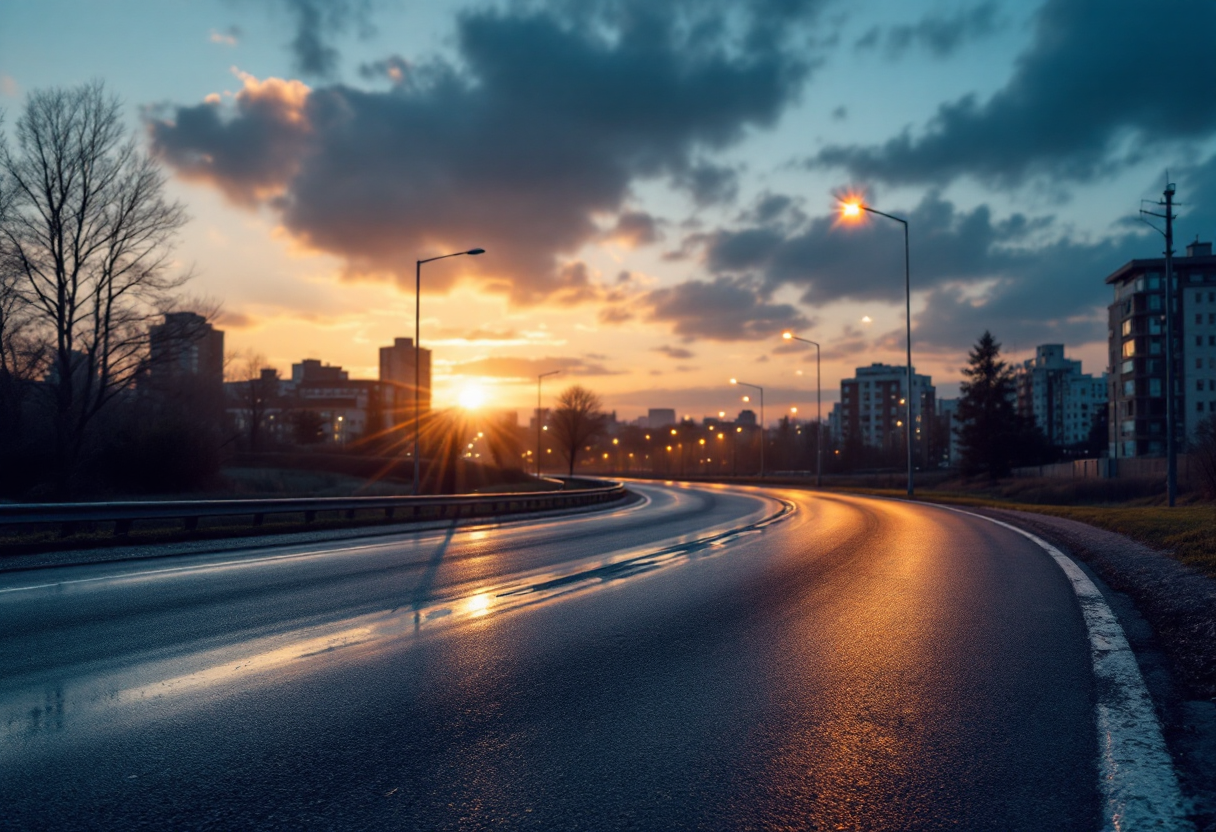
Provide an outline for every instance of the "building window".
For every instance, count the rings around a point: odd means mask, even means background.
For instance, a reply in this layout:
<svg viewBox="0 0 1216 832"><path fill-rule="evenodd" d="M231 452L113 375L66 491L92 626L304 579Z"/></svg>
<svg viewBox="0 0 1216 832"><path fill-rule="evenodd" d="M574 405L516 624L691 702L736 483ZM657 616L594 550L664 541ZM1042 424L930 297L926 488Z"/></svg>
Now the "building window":
<svg viewBox="0 0 1216 832"><path fill-rule="evenodd" d="M1208 321L1209 325L1216 324L1216 313L1209 313L1208 317Z"/></svg>
<svg viewBox="0 0 1216 832"><path fill-rule="evenodd" d="M1198 392L1202 392L1204 389L1204 384L1203 380L1198 380L1196 384L1197 384L1197 388L1196 388Z"/></svg>
<svg viewBox="0 0 1216 832"><path fill-rule="evenodd" d="M1196 325L1202 325L1203 321L1203 317L1202 313L1197 313L1195 316L1195 321Z"/></svg>
<svg viewBox="0 0 1216 832"><path fill-rule="evenodd" d="M1157 378L1149 379L1149 393L1150 397L1159 397L1162 395L1161 388L1162 388L1161 379Z"/></svg>
<svg viewBox="0 0 1216 832"><path fill-rule="evenodd" d="M1203 303L1203 293L1198 291L1195 295L1195 303Z"/></svg>
<svg viewBox="0 0 1216 832"><path fill-rule="evenodd" d="M1216 346L1216 335L1211 335L1213 336L1209 336L1208 346Z"/></svg>
<svg viewBox="0 0 1216 832"><path fill-rule="evenodd" d="M1132 319L1127 319L1122 322L1122 335L1127 336L1131 335L1132 327Z"/></svg>
<svg viewBox="0 0 1216 832"><path fill-rule="evenodd" d="M1122 349L1122 354L1124 358L1129 358L1135 355L1135 340L1131 340L1124 343Z"/></svg>
<svg viewBox="0 0 1216 832"><path fill-rule="evenodd" d="M1202 336L1197 335L1195 339L1196 341L1196 346L1199 347L1203 345L1203 341Z"/></svg>
<svg viewBox="0 0 1216 832"><path fill-rule="evenodd" d="M1149 295L1149 310L1160 310L1162 307L1162 300L1160 295Z"/></svg>
<svg viewBox="0 0 1216 832"><path fill-rule="evenodd" d="M1162 350L1162 343L1160 339L1150 339L1150 354L1160 354Z"/></svg>
<svg viewBox="0 0 1216 832"><path fill-rule="evenodd" d="M1203 359L1201 358L1197 358L1195 362L1196 366L1196 369L1202 369L1203 367Z"/></svg>
<svg viewBox="0 0 1216 832"><path fill-rule="evenodd" d="M1204 412L1203 402L1196 402L1196 406L1197 412L1201 413Z"/></svg>
<svg viewBox="0 0 1216 832"><path fill-rule="evenodd" d="M1126 397L1134 396L1135 392L1135 384L1134 380L1126 380L1123 385L1123 395Z"/></svg>

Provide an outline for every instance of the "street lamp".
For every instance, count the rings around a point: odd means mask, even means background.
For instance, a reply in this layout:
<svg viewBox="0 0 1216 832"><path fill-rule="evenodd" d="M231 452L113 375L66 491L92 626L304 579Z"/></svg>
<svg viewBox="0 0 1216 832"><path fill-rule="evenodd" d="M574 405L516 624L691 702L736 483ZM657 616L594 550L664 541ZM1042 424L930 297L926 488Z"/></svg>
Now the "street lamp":
<svg viewBox="0 0 1216 832"><path fill-rule="evenodd" d="M543 378L555 375L563 371L559 369L548 372L539 374L537 378L537 408L536 412L537 432L537 450L536 454L537 468L537 477L540 478L541 474L541 453L542 419L541 412L542 408L541 387L541 382Z"/></svg>
<svg viewBox="0 0 1216 832"><path fill-rule="evenodd" d="M741 382L734 378L730 378L730 384L747 387L758 390L760 394L761 415L760 420L760 476L762 479L765 475L765 456L764 452L765 438L764 399L764 392L761 386Z"/></svg>
<svg viewBox="0 0 1216 832"><path fill-rule="evenodd" d="M877 210L865 204L860 199L853 197L841 202L841 217L847 221L860 221L863 211L890 219L901 224L903 228L905 241L905 277L907 373L907 385L905 431L905 440L907 447L907 497L914 496L914 485L912 415L913 379L910 312L910 269L908 224L906 220Z"/></svg>
<svg viewBox="0 0 1216 832"><path fill-rule="evenodd" d="M820 356L821 348L818 342L796 336L787 331L783 333L783 338L787 340L796 341L812 345L816 348L817 398L817 415L816 434L817 456L816 486L821 488L822 452L823 437L821 405L821 367Z"/></svg>
<svg viewBox="0 0 1216 832"><path fill-rule="evenodd" d="M416 261L416 301L414 352L415 373L414 396L414 425L413 448L414 461L413 474L413 495L418 496L420 489L420 349L420 290L421 266L425 263L457 256L482 254L486 251L480 247L468 250Z"/></svg>

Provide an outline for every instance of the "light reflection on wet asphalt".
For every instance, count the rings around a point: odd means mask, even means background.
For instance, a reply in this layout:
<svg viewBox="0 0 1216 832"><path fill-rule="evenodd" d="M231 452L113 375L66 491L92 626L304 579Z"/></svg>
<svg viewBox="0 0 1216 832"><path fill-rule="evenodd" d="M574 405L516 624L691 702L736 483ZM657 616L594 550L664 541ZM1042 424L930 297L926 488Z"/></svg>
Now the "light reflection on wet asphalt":
<svg viewBox="0 0 1216 832"><path fill-rule="evenodd" d="M479 828L483 826L621 828L1098 828L1092 696L1084 629L1069 590L1049 559L1011 534L933 509L855 498L770 491L799 509L769 526L730 534L784 511L780 502L731 491L645 487L654 502L644 509L528 526L421 535L322 553L277 553L276 559L201 558L188 569L165 570L165 563L0 574L0 623L10 635L0 647L0 785L10 805L0 824L69 827L185 826Z"/></svg>

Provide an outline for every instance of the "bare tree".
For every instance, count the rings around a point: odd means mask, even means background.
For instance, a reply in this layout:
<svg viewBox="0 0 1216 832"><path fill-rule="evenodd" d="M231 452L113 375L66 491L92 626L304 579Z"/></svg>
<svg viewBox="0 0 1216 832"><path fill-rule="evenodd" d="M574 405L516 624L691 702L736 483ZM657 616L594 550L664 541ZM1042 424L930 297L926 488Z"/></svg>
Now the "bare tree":
<svg viewBox="0 0 1216 832"><path fill-rule="evenodd" d="M28 309L32 326L50 341L50 367L47 377L53 396L57 492L65 494L94 419L117 395L130 387L147 363L147 323L184 279L169 275L174 237L187 218L182 207L164 196L165 176L155 162L140 150L123 125L119 100L107 94L100 82L73 88L55 88L33 92L15 126L16 148L0 142L0 190L11 193L11 205L0 223L0 247L16 269L18 293Z"/></svg>
<svg viewBox="0 0 1216 832"><path fill-rule="evenodd" d="M552 425L554 437L567 461L569 474L573 475L578 456L585 444L601 434L604 426L601 400L595 393L579 385L571 385L558 396L558 406L552 414Z"/></svg>
<svg viewBox="0 0 1216 832"><path fill-rule="evenodd" d="M260 450L262 433L270 409L274 406L278 391L278 373L272 368L268 367L265 357L249 349L242 355L237 364L233 380L240 384L238 396L239 408L242 412L249 443L249 450L255 453Z"/></svg>

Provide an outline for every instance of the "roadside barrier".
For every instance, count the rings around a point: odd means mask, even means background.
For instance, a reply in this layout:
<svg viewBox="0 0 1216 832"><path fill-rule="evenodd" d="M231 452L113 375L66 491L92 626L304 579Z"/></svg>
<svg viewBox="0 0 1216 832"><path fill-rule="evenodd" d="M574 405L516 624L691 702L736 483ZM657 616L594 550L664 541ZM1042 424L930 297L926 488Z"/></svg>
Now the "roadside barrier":
<svg viewBox="0 0 1216 832"><path fill-rule="evenodd" d="M241 499L194 501L131 501L115 502L12 504L0 505L0 530L15 531L30 527L57 527L61 538L83 524L113 524L113 536L126 537L135 522L151 520L181 520L185 532L194 532L203 518L250 517L254 526L261 526L267 517L279 515L301 515L305 524L313 523L320 514L330 514L345 520L355 520L358 514L375 513L378 520L427 521L519 514L588 506L618 501L627 495L621 483L604 483L595 487L546 492L528 492L474 495L372 497Z"/></svg>

